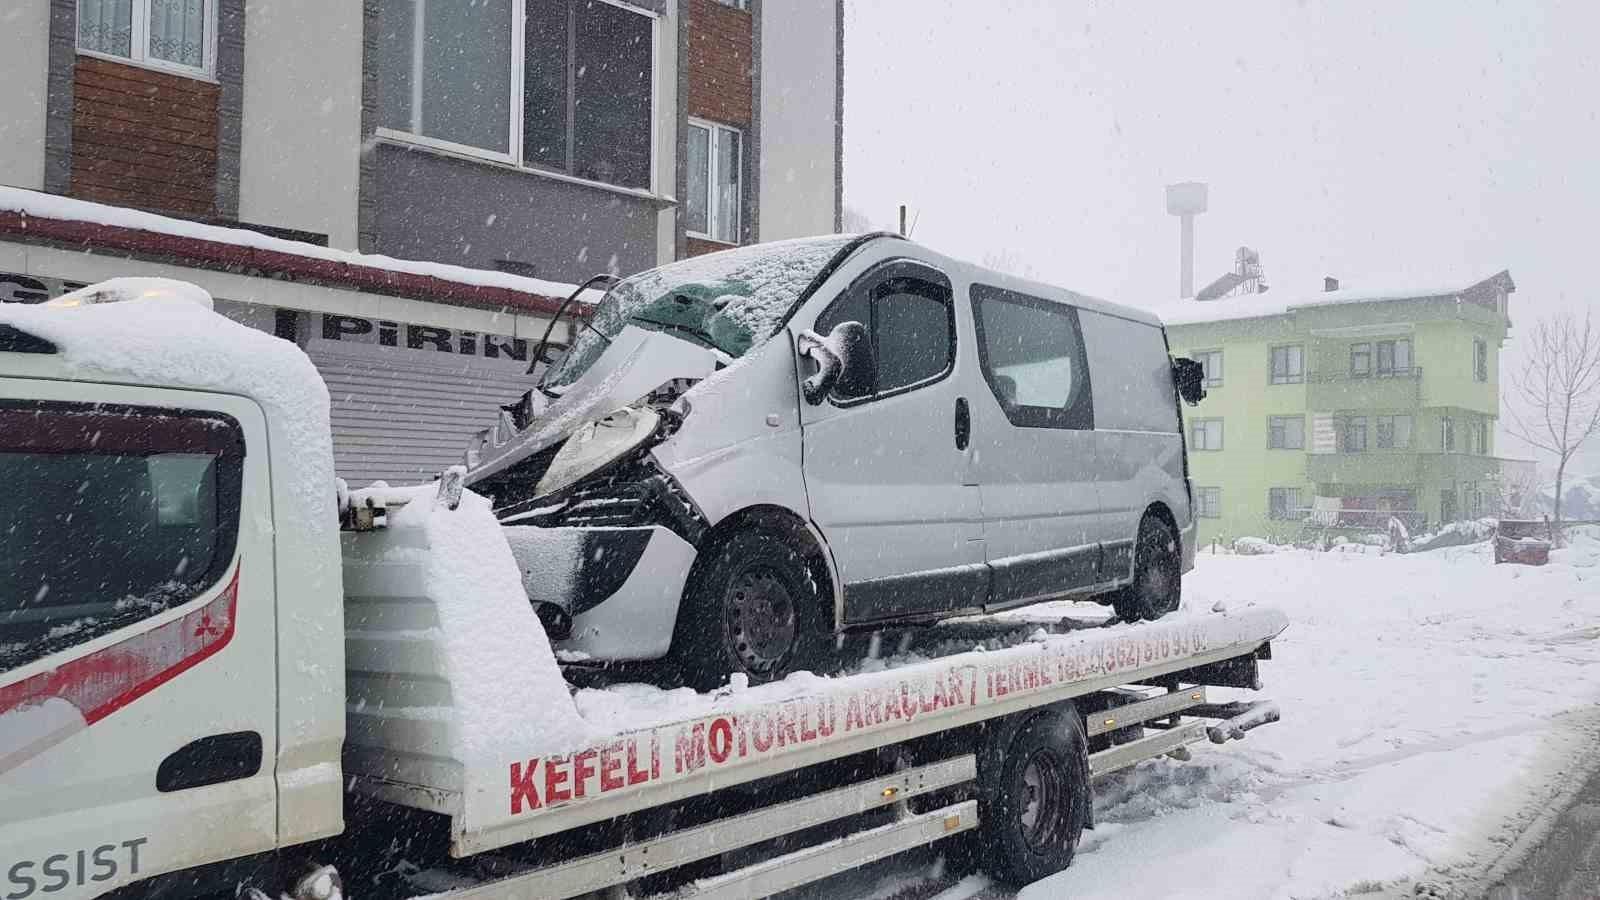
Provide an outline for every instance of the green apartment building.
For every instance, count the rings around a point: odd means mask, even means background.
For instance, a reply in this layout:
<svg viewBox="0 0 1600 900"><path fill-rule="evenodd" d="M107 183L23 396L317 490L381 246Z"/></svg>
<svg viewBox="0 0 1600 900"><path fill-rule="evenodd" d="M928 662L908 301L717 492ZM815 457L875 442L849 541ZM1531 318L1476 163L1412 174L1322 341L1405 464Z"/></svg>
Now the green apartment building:
<svg viewBox="0 0 1600 900"><path fill-rule="evenodd" d="M1185 300L1157 311L1167 323L1172 353L1200 360L1206 369L1207 398L1185 412L1191 470L1202 543L1251 535L1286 540L1305 535L1308 521L1379 530L1395 515L1413 531L1491 513L1492 482L1505 468L1532 464L1495 457L1495 427L1499 412L1500 352L1509 328L1508 297L1516 288L1506 270L1478 281L1421 290L1342 290L1329 278L1324 292L1295 301L1266 294L1246 294L1209 301Z"/></svg>

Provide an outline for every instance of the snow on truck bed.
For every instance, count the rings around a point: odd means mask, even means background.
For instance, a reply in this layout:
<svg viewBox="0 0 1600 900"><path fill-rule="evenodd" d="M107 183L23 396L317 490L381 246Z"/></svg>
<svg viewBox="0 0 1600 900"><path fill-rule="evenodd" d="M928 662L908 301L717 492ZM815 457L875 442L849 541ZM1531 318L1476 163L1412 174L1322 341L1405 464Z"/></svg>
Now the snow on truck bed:
<svg viewBox="0 0 1600 900"><path fill-rule="evenodd" d="M839 678L799 673L780 683L700 694L635 684L571 694L537 617L523 594L520 573L486 501L468 491L454 511L425 487L387 491L408 501L380 531L344 534L349 701L345 767L369 793L453 816L458 853L481 850L705 790L706 776L725 786L782 770L809 753L854 752L950 725L977 706L1001 712L1067 686L1090 690L1122 683L1134 670L1148 675L1247 652L1287 627L1285 616L1267 608L1243 608L1227 613L1180 612L1156 623L1095 629L1059 636L1038 635L1013 647L927 659L909 657L898 664Z"/></svg>

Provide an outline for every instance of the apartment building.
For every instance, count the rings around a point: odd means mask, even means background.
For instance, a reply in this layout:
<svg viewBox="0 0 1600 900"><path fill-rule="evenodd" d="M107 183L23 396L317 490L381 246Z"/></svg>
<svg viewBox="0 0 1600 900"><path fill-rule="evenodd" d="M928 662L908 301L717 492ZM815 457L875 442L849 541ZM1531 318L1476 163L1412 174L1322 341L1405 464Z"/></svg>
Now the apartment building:
<svg viewBox="0 0 1600 900"><path fill-rule="evenodd" d="M161 275L195 281L213 292L223 313L303 345L330 385L339 471L353 480L425 478L529 385L529 349L570 287L598 272L628 274L684 257L740 244L837 231L841 220L843 3L736 0L16 0L0 17L0 51L9 75L0 104L0 302L31 302L115 274Z"/></svg>
<svg viewBox="0 0 1600 900"><path fill-rule="evenodd" d="M1245 294L1208 302L1184 301L1161 310L1174 353L1198 359L1205 367L1208 397L1186 413L1192 474L1203 540L1227 540L1247 535L1291 539L1306 533L1308 520L1355 530L1382 530L1392 516L1414 530L1493 513L1494 482L1509 470L1532 464L1496 456L1495 433L1499 410L1500 353L1510 328L1509 295L1517 289L1508 271L1484 278L1423 288L1343 289L1330 278L1323 293L1291 300L1270 294Z"/></svg>

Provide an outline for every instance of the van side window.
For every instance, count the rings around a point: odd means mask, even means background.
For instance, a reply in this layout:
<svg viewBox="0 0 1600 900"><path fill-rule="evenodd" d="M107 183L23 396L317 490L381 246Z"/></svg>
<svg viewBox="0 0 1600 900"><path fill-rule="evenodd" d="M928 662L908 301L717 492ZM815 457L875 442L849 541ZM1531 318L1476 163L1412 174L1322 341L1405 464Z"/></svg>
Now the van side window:
<svg viewBox="0 0 1600 900"><path fill-rule="evenodd" d="M235 419L220 413L149 407L10 401L0 404L0 482L28 501L0 504L0 674L182 605L219 582L232 562L238 530L244 452L243 435Z"/></svg>
<svg viewBox="0 0 1600 900"><path fill-rule="evenodd" d="M1009 421L1015 426L1088 430L1094 427L1089 375L1077 310L1064 304L985 285L974 285L971 290L982 372Z"/></svg>
<svg viewBox="0 0 1600 900"><path fill-rule="evenodd" d="M907 263L893 263L857 282L819 316L813 330L825 335L841 322L856 321L866 326L876 364L877 382L868 392L848 396L834 395L837 401L852 401L899 392L937 380L951 370L955 355L953 300L951 287L933 272Z"/></svg>

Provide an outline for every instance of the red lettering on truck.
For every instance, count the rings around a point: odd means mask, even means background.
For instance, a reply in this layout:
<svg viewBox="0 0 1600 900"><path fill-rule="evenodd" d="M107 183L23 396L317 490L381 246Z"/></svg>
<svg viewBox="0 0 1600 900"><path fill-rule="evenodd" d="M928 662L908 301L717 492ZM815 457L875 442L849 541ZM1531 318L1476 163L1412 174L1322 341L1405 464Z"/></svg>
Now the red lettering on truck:
<svg viewBox="0 0 1600 900"><path fill-rule="evenodd" d="M542 806L535 781L540 761L536 758L527 761L526 766L519 762L510 763L511 811L512 815L520 814L525 806L529 809L538 809Z"/></svg>

